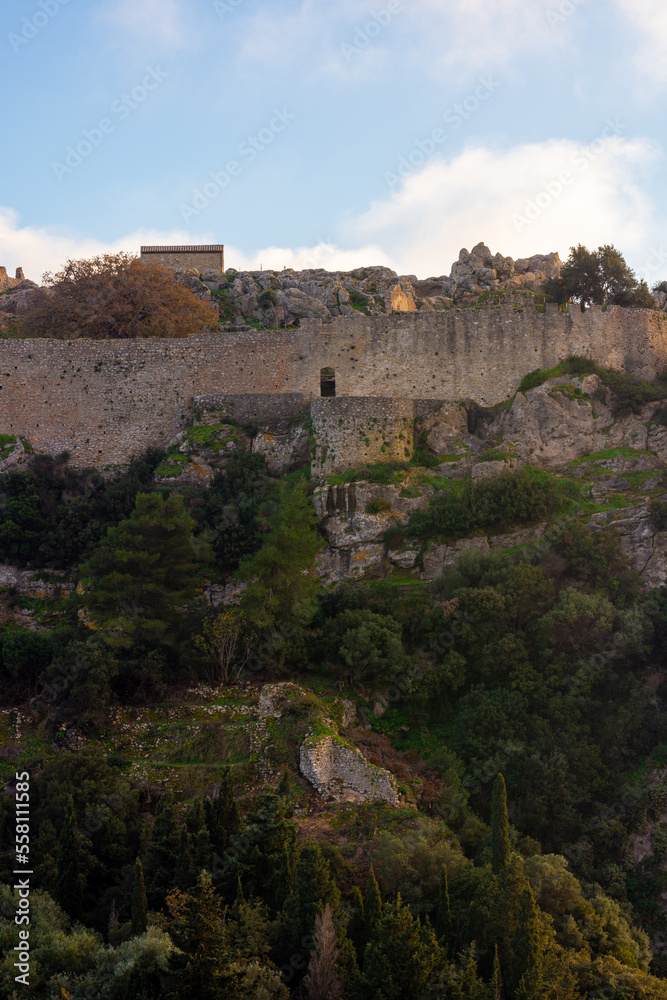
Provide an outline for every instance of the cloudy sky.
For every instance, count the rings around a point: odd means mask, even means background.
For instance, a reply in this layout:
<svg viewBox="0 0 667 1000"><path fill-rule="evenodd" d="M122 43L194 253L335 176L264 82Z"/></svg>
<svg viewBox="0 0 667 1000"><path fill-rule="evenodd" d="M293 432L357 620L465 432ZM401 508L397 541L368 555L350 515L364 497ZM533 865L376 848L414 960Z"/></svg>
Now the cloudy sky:
<svg viewBox="0 0 667 1000"><path fill-rule="evenodd" d="M557 250L565 257L571 244L614 242L650 283L667 278L665 103L667 95L667 4L658 0L211 0L10 0L0 8L0 72L5 109L0 177L0 263L36 278L72 257L118 248L136 250L141 243L225 243L228 267L347 267L380 263L422 277L447 273L459 250L483 240L494 250L517 257Z"/></svg>

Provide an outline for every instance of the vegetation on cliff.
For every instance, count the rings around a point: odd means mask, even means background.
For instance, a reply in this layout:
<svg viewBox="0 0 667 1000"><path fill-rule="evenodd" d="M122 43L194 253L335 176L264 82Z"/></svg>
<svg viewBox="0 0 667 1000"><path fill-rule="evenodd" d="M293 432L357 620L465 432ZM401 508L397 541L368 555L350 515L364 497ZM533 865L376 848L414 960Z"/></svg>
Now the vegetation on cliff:
<svg viewBox="0 0 667 1000"><path fill-rule="evenodd" d="M414 466L384 466L366 474L378 491L391 490L417 505L398 531L423 562L429 547L538 521L550 525L540 543L457 554L432 581L415 570L323 587L314 568L321 545L311 483L302 470L272 479L262 456L238 450L220 466L208 487L163 482L158 452L144 457L114 477L70 469L66 457L37 457L0 477L1 558L28 567L64 568L73 579L70 596L0 593L0 772L10 790L16 770L31 771L31 859L36 873L31 938L34 996L51 1000L195 997L281 998L532 1000L660 1000L667 997L664 919L667 854L667 680L667 586L648 591L628 562L614 525L590 527L583 482L595 462L637 462L639 453L627 447L577 460L556 473L533 469L457 481ZM400 797L397 809L379 800L323 802L300 772L301 751L326 739L361 749L371 767L391 770ZM0 995L13 1000L15 924L12 794L0 798ZM661 474L650 461L648 470L627 473L623 490ZM386 501L377 500L363 518L387 518ZM273 695L278 681L292 693L281 703ZM619 396L629 388L620 382L605 388ZM554 377L572 375L576 358ZM536 386L554 373L533 373Z"/></svg>

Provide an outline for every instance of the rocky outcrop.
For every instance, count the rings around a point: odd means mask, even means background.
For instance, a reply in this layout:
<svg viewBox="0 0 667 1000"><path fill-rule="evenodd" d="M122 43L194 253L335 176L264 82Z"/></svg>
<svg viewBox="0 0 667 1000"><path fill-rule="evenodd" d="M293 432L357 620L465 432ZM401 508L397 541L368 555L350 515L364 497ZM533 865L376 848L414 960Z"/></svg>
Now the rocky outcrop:
<svg viewBox="0 0 667 1000"><path fill-rule="evenodd" d="M48 569L36 570L24 570L8 564L0 564L0 589L13 589L23 595L41 598L57 596L62 597L68 596L72 589L72 581L62 572Z"/></svg>
<svg viewBox="0 0 667 1000"><path fill-rule="evenodd" d="M503 257L500 253L492 254L491 250L483 243L479 243L469 252L465 249L461 249L458 261L453 264L447 286L448 291L455 296L465 293L477 295L491 291L520 291L541 292L545 279L559 276L562 265L559 255L555 252L545 255L534 255L530 257L515 260L510 257Z"/></svg>
<svg viewBox="0 0 667 1000"><path fill-rule="evenodd" d="M300 749L300 771L327 801L358 803L369 801L381 801L396 807L401 803L396 778L387 770L369 763L358 748L336 735L328 734L321 737L309 736Z"/></svg>
<svg viewBox="0 0 667 1000"><path fill-rule="evenodd" d="M28 445L18 437L7 435L0 435L0 474L27 465L33 456L30 446Z"/></svg>
<svg viewBox="0 0 667 1000"><path fill-rule="evenodd" d="M401 494L405 491L398 487L360 482L336 486L326 486L315 490L315 506L320 519L320 526L329 545L320 558L319 569L323 578L332 581L369 576L385 576L389 568L383 537L389 528L406 524L414 511L427 505L429 496L406 497Z"/></svg>
<svg viewBox="0 0 667 1000"><path fill-rule="evenodd" d="M0 312L15 315L20 315L24 313L31 307L34 302L36 295L43 294L45 290L40 288L36 283L26 279L13 283L10 291L0 295Z"/></svg>
<svg viewBox="0 0 667 1000"><path fill-rule="evenodd" d="M652 429L648 426L660 407L660 403L648 404L640 413L617 418L614 414L607 392L597 376L592 375L584 378L566 376L549 380L539 387L517 395L510 409L502 411L479 435L486 441L494 443L500 450L509 452L521 461L547 468L558 467L589 454L625 446L640 450L650 448L664 461L667 457L667 429L659 424Z"/></svg>
<svg viewBox="0 0 667 1000"><path fill-rule="evenodd" d="M590 525L600 528L611 526L618 530L621 537L621 548L628 561L628 565L637 571L643 578L647 590L662 586L667 580L667 531L657 529L652 522L648 503L642 503L614 511L593 515Z"/></svg>
<svg viewBox="0 0 667 1000"><path fill-rule="evenodd" d="M24 277L23 269L19 267L15 272L15 278L9 277L5 266L0 266L0 293L16 287L25 280Z"/></svg>
<svg viewBox="0 0 667 1000"><path fill-rule="evenodd" d="M306 465L310 458L308 434L305 428L299 424L291 427L282 433L278 430L273 432L259 430L252 440L251 451L255 453L264 455L267 461L268 470L271 475L278 477L302 467Z"/></svg>

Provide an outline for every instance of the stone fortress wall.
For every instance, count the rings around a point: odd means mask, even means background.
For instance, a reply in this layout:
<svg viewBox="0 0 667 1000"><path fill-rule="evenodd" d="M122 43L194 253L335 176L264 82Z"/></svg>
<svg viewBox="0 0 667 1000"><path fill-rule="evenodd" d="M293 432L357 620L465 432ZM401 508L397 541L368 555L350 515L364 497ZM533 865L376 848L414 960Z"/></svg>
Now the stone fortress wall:
<svg viewBox="0 0 667 1000"><path fill-rule="evenodd" d="M178 270L187 270L193 268L202 273L209 270L222 274L224 270L224 245L204 245L200 246L141 246L140 257L143 261L156 263L168 268Z"/></svg>
<svg viewBox="0 0 667 1000"><path fill-rule="evenodd" d="M302 414L310 407L322 473L371 461L404 458L413 445L413 420L446 400L472 399L489 406L512 396L526 372L552 366L569 355L580 354L638 377L653 379L667 366L667 314L615 307L563 313L548 305L545 311L504 305L497 308L336 317L329 323L305 319L299 328L257 331L251 328L219 331L186 339L119 341L0 340L0 432L25 437L36 451L69 451L76 466L120 464L151 446L166 445L187 424L193 408L214 404L240 420ZM321 398L321 371L333 368L336 398Z"/></svg>

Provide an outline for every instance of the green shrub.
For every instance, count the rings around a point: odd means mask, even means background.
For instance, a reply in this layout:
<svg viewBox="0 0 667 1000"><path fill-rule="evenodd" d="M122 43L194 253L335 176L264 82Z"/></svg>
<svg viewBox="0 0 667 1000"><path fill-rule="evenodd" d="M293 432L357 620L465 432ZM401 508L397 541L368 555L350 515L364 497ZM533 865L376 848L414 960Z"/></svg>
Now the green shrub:
<svg viewBox="0 0 667 1000"><path fill-rule="evenodd" d="M665 530L667 527L667 501L661 500L652 500L649 506L649 511L651 526L657 531Z"/></svg>
<svg viewBox="0 0 667 1000"><path fill-rule="evenodd" d="M550 519L564 508L576 487L541 471L525 467L516 474L505 472L488 480L466 482L461 489L451 487L431 500L428 508L414 513L406 530L406 535L425 539L437 535L454 539L462 537L478 530L499 530L515 524Z"/></svg>
<svg viewBox="0 0 667 1000"><path fill-rule="evenodd" d="M373 499L375 500L368 501L365 506L365 513L371 515L377 515L391 510L391 504L387 501L383 499Z"/></svg>
<svg viewBox="0 0 667 1000"><path fill-rule="evenodd" d="M258 297L258 305L262 308L275 308L278 304L278 296L275 290L271 288L269 288L260 293Z"/></svg>

